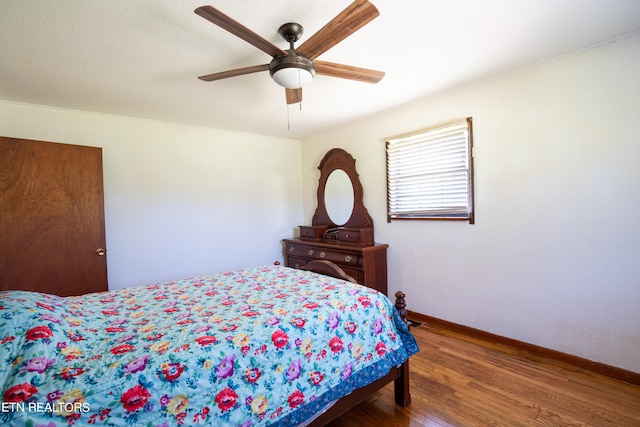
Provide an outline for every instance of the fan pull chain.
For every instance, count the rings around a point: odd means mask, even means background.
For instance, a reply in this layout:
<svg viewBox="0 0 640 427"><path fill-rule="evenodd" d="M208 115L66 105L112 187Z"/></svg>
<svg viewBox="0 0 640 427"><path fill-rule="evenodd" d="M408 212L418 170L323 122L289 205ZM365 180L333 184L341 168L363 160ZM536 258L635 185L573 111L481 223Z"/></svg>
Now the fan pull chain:
<svg viewBox="0 0 640 427"><path fill-rule="evenodd" d="M287 104L287 130L289 131L291 130L290 123L290 104ZM299 111L302 111L302 101L298 103L299 105Z"/></svg>

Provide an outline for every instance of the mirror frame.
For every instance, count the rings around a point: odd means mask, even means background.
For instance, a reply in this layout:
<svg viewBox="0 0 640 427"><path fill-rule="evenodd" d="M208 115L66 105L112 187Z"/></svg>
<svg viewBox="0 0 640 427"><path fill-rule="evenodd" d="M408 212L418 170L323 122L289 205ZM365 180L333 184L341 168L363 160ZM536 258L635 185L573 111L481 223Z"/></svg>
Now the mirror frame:
<svg viewBox="0 0 640 427"><path fill-rule="evenodd" d="M357 172L355 166L355 160L349 153L342 149L338 148L334 148L327 152L319 164L320 176L317 192L317 207L312 220L312 226L327 226L331 228L343 227L344 228L354 228L373 227L373 221L366 208L363 203L363 189ZM346 173L351 182L354 195L354 204L351 216L346 223L339 225L335 224L331 219L326 208L325 197L325 189L327 181L331 173L337 169L341 169Z"/></svg>

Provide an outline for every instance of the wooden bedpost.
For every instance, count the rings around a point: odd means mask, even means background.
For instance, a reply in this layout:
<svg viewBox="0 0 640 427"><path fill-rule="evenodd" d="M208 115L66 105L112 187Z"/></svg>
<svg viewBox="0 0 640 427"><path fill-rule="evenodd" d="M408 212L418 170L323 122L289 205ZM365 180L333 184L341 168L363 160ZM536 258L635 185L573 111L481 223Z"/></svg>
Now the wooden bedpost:
<svg viewBox="0 0 640 427"><path fill-rule="evenodd" d="M407 318L406 304L405 299L406 295L401 291L397 291L395 294L396 299L395 302L395 306L397 309L401 317L409 327L410 323Z"/></svg>
<svg viewBox="0 0 640 427"><path fill-rule="evenodd" d="M394 380L394 387L395 403L404 406L408 406L411 402L409 383L409 358L400 367L400 376ZM409 328L410 323L407 319L406 303L405 300L406 295L402 291L398 291L394 294L396 298L395 305L401 317Z"/></svg>

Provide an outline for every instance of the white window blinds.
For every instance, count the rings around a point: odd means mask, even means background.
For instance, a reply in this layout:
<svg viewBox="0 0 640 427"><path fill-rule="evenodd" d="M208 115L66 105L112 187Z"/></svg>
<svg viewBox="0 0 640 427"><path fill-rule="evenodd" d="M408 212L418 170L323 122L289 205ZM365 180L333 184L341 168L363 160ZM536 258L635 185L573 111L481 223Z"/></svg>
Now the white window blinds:
<svg viewBox="0 0 640 427"><path fill-rule="evenodd" d="M471 117L463 121L406 136L387 140L388 220L397 219L468 219L473 224L472 138Z"/></svg>

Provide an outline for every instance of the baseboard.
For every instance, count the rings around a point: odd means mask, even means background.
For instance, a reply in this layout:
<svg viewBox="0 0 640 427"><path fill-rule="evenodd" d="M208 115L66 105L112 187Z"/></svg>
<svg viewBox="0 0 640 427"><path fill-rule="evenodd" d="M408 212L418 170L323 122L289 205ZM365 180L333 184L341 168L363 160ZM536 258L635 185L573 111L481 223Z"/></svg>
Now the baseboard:
<svg viewBox="0 0 640 427"><path fill-rule="evenodd" d="M444 328L461 334L524 351L534 355L565 363L578 368L592 372L635 385L640 385L640 373L626 370L565 353L517 340L505 337L477 329L407 310L408 319L427 324Z"/></svg>

